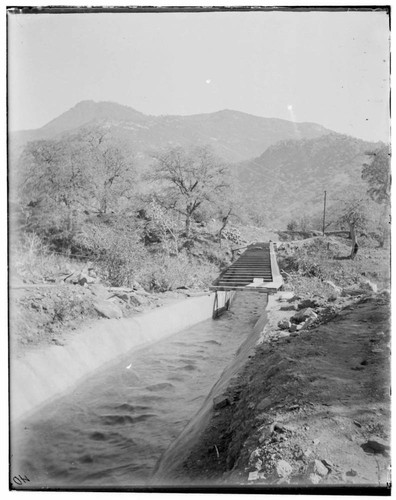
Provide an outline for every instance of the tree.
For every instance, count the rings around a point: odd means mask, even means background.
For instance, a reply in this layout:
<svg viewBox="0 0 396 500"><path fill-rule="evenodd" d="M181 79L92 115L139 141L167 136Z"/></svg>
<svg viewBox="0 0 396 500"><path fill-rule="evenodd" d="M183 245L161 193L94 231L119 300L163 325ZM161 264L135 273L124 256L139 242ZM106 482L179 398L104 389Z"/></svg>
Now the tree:
<svg viewBox="0 0 396 500"><path fill-rule="evenodd" d="M52 211L59 214L65 212L67 231L73 232L73 218L78 207L83 206L86 198L87 175L83 166L83 148L81 144L60 140L43 140L30 143L25 149L20 163L21 171L19 178L19 191L22 202L33 207L40 206L48 213Z"/></svg>
<svg viewBox="0 0 396 500"><path fill-rule="evenodd" d="M191 224L194 214L207 205L213 205L217 199L228 187L226 166L218 159L208 147L197 147L191 150L187 150L177 147L155 156L154 168L149 177L156 185L156 200L167 210L172 210L182 215L185 222L185 234L189 238L191 230Z"/></svg>
<svg viewBox="0 0 396 500"><path fill-rule="evenodd" d="M390 162L390 153L388 145L384 145L375 151L366 153L371 157L372 161L363 165L362 175L362 179L367 181L369 187L367 192L371 198L377 203L382 206L380 217L378 224L380 231L380 236L379 241L382 248L389 236L389 226L391 185Z"/></svg>
<svg viewBox="0 0 396 500"><path fill-rule="evenodd" d="M87 145L86 167L90 173L90 181L88 189L93 201L98 209L99 213L104 214L111 210L117 210L123 199L129 199L134 189L134 184L135 172L133 164L133 156L125 144L118 144L116 140L100 129L84 131L81 135L75 138Z"/></svg>
<svg viewBox="0 0 396 500"><path fill-rule="evenodd" d="M367 203L367 199L357 196L356 196L342 203L339 209L340 210L338 220L339 224L346 224L348 225L351 237L351 251L350 258L354 259L358 251L357 234L357 230L361 230L365 228L368 222Z"/></svg>
<svg viewBox="0 0 396 500"><path fill-rule="evenodd" d="M149 219L149 222L147 226L148 231L152 230L159 233L160 235L163 246L168 256L169 256L172 250L172 245L169 244L168 239L168 235L170 235L173 242L173 252L177 255L179 250L178 245L178 224L176 219L172 216L170 212L165 212L155 199L153 196L152 200L148 206L146 213Z"/></svg>
<svg viewBox="0 0 396 500"><path fill-rule="evenodd" d="M388 145L384 145L375 151L366 153L369 156L371 156L372 162L363 164L362 179L367 181L369 186L367 191L370 197L375 201L379 203L384 203L388 204L390 201L390 188L391 184L390 165L390 153Z"/></svg>

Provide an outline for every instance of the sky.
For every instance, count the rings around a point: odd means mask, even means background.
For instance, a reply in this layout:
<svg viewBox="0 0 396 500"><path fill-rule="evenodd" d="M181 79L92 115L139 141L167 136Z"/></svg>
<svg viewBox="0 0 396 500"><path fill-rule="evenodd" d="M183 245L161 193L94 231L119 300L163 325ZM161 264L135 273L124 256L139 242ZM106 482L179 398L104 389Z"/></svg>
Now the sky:
<svg viewBox="0 0 396 500"><path fill-rule="evenodd" d="M333 130L367 140L389 140L389 27L387 14L383 11L299 12L255 12L168 13L8 14L8 86L9 130L18 130L39 128L83 100L111 101L130 106L146 114L158 115L171 114L186 115L231 109L265 117L275 117L300 122L315 122Z"/></svg>

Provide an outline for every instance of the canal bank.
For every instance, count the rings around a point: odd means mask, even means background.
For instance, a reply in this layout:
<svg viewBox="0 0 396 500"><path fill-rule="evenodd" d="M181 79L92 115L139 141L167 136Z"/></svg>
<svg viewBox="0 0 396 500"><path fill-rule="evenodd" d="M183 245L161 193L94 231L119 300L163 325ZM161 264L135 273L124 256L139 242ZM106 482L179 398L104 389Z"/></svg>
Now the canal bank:
<svg viewBox="0 0 396 500"><path fill-rule="evenodd" d="M203 296L185 299L131 318L98 320L75 333L65 345L55 345L40 347L28 352L21 358L13 358L11 351L10 359L10 415L12 421L17 420L36 410L42 405L70 390L93 372L130 350L142 348L212 316L213 294L208 294Z"/></svg>
<svg viewBox="0 0 396 500"><path fill-rule="evenodd" d="M217 320L208 319L142 348L129 351L103 369L97 370L66 395L46 405L14 426L12 432L13 470L24 470L31 481L26 487L71 489L80 488L98 489L102 488L125 489L154 486L152 476L155 465L162 454L202 408L214 384L217 392L225 382L221 372L229 372L229 379L239 366L240 352L245 352L257 337L257 321L266 307L265 294L239 294L229 310Z"/></svg>
<svg viewBox="0 0 396 500"><path fill-rule="evenodd" d="M211 397L206 402L207 410L204 417L198 415L161 458L156 475L157 484L192 491L221 492L231 491L265 493L307 492L321 494L361 494L390 495L390 351L389 294L385 292L349 300L340 310L314 327L287 335L276 327L279 316L290 314L290 300L271 310L260 342L237 376L222 393L230 402L217 409L210 409Z"/></svg>

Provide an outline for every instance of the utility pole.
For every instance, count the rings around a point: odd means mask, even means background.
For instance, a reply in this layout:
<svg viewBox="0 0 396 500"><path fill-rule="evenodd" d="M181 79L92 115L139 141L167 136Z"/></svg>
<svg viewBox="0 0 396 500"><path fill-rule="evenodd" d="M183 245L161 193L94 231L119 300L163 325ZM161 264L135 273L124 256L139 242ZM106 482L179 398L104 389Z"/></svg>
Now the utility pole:
<svg viewBox="0 0 396 500"><path fill-rule="evenodd" d="M324 192L324 202L323 219L323 237L325 234L325 225L326 209L326 196L327 194L325 190Z"/></svg>

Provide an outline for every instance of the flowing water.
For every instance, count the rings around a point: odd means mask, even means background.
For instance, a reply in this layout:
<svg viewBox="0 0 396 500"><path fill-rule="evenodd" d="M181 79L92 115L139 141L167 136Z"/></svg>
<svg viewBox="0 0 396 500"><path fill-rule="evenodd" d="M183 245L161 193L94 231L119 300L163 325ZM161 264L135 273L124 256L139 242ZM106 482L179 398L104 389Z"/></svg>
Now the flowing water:
<svg viewBox="0 0 396 500"><path fill-rule="evenodd" d="M120 488L149 485L152 472L158 459L194 415L225 367L233 358L238 348L252 330L254 323L265 307L266 296L259 294L237 294L230 310L216 321L207 320L143 349L126 354L109 366L86 379L78 388L46 406L11 430L12 476L18 474L29 478L28 488L56 488L67 489Z"/></svg>

